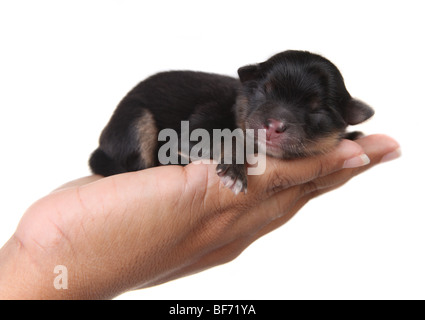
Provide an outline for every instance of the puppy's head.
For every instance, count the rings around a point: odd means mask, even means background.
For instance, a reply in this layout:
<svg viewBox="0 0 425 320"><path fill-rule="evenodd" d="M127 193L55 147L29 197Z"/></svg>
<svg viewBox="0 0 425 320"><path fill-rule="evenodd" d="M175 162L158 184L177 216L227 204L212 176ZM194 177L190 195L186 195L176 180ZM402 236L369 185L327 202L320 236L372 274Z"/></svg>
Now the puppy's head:
<svg viewBox="0 0 425 320"><path fill-rule="evenodd" d="M352 98L345 87L342 75L336 67L328 60L318 55L301 51L285 51L274 56L262 63L243 67L238 70L243 89L241 97L236 106L236 111L239 126L246 129L266 129L266 141L259 141L259 145L266 145L268 155L281 158L291 158L307 156L325 152L331 149L341 140L348 125L354 125L362 122L371 117L374 113L373 109L358 100Z"/></svg>

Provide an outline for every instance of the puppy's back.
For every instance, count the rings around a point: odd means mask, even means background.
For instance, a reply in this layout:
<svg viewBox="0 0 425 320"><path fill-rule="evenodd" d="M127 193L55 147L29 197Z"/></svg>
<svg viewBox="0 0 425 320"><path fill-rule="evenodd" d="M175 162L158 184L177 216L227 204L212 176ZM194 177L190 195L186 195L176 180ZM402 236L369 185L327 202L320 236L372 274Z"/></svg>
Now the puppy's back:
<svg viewBox="0 0 425 320"><path fill-rule="evenodd" d="M205 127L209 125L215 128L235 127L235 122L232 110L240 84L239 80L231 77L203 72L185 71L171 71L156 74L141 82L135 87L122 99L100 137L99 146L91 156L89 163L93 172L106 176L128 171L134 171L157 165L158 131L167 128L180 132L181 121L190 119L191 127Z"/></svg>

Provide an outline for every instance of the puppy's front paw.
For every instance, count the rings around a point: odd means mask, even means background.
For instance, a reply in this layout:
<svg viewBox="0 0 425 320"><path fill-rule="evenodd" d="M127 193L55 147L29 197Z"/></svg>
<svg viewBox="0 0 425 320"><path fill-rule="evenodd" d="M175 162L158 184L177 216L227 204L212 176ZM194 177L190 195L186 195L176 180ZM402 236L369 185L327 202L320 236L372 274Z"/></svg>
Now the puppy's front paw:
<svg viewBox="0 0 425 320"><path fill-rule="evenodd" d="M246 169L244 164L218 164L216 170L216 171L222 182L225 186L232 190L232 192L236 195L243 191L246 195L247 191L247 178Z"/></svg>

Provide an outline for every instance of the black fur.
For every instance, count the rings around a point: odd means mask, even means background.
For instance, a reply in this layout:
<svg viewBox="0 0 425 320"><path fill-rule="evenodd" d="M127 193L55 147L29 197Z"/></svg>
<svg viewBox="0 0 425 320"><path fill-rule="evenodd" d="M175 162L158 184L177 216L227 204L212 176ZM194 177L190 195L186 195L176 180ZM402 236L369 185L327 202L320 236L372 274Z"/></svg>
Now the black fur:
<svg viewBox="0 0 425 320"><path fill-rule="evenodd" d="M95 150L90 159L90 167L94 173L106 176L119 173L139 170L159 165L157 157L159 148L166 142L160 142L154 133L166 128L170 128L180 132L180 121L188 119L190 129L203 128L212 134L213 129L267 129L267 155L288 159L309 156L325 152L336 146L342 138L357 138L360 133L346 133L346 126L360 123L371 117L374 112L369 106L351 97L345 87L342 76L337 68L328 60L318 55L302 51L285 51L274 56L265 62L240 68L238 72L240 80L222 75L188 71L175 71L156 74L138 84L120 103L101 135L99 148ZM228 165L217 165L217 173L235 193L246 189L247 183L245 165L232 164Z"/></svg>

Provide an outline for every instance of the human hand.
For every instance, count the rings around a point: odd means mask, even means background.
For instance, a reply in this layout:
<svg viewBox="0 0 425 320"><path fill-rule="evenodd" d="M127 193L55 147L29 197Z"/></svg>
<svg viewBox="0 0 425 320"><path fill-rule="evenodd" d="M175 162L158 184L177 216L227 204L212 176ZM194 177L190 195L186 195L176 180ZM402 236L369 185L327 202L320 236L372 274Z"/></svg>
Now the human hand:
<svg viewBox="0 0 425 320"><path fill-rule="evenodd" d="M331 153L313 158L285 161L267 158L267 171L262 176L249 176L249 194L235 196L221 184L212 165L191 164L185 167L173 166L160 167L108 177L93 176L77 180L51 193L31 206L24 215L14 235L0 251L0 298L57 298L111 298L131 289L148 287L204 270L232 260L256 239L286 223L299 209L311 199L340 186L356 175L368 169L383 159L390 159L397 155L398 144L390 138L382 135L372 135L353 142L345 140ZM56 265L65 265L68 270L69 286L67 290L56 290L52 283L56 275L53 271ZM364 153L370 158L370 164L365 165Z"/></svg>

